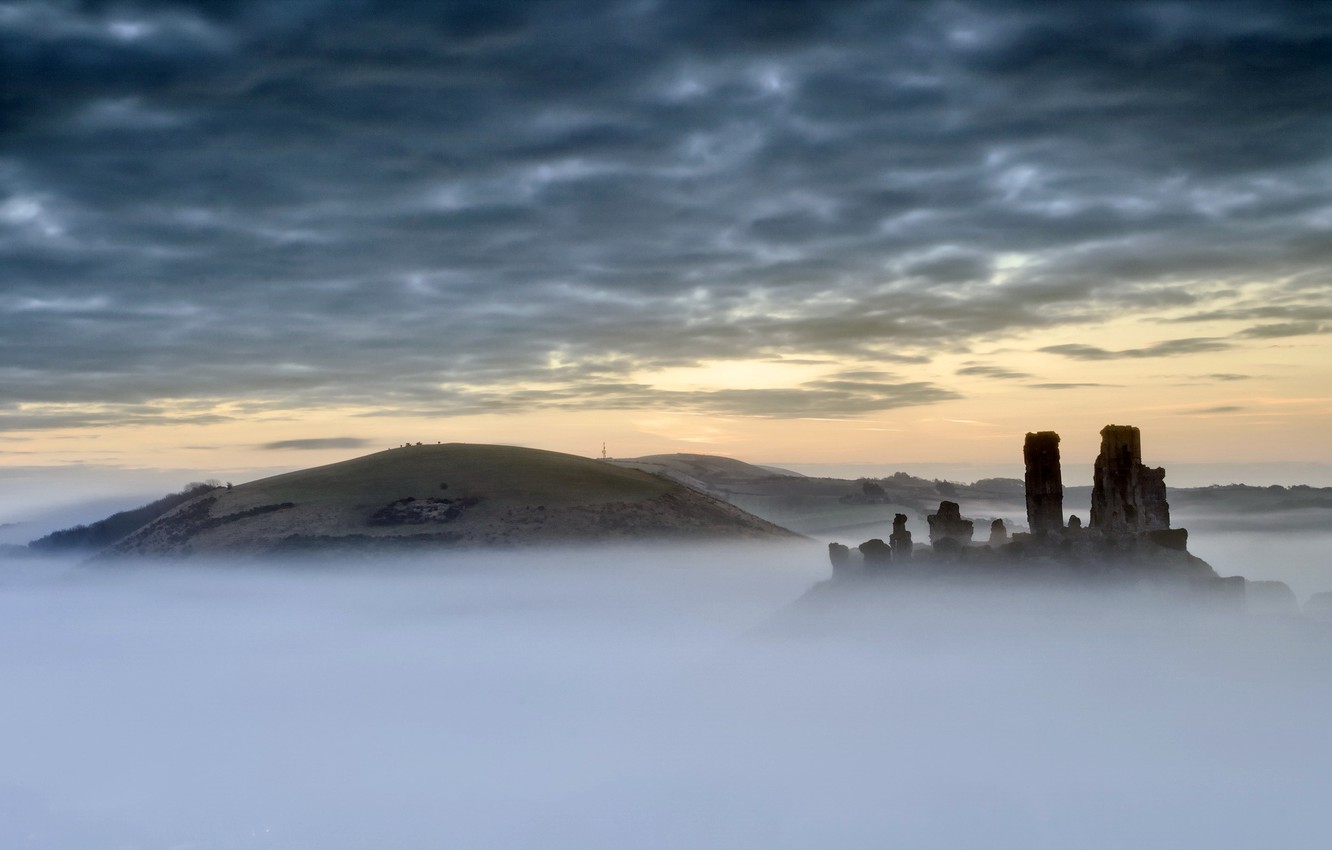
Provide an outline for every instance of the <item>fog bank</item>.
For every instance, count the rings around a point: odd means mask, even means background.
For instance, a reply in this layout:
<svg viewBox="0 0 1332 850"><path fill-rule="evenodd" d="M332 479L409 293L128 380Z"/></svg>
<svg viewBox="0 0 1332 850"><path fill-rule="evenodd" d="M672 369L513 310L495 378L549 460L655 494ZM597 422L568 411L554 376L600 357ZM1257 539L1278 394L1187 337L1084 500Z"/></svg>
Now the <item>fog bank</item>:
<svg viewBox="0 0 1332 850"><path fill-rule="evenodd" d="M1163 465L1168 470L1167 483L1172 488L1189 488L1240 483L1256 486L1303 484L1318 487L1332 487L1332 464L1313 461L1291 462L1186 462L1154 457L1152 465ZM987 478L1023 478L1024 468L1021 462L968 462L812 463L796 462L764 462L768 466L781 468L809 476L851 479L888 477L899 471L918 477L956 482L972 482ZM1091 482L1094 457L1082 462L1066 459L1063 465L1064 482L1070 486Z"/></svg>
<svg viewBox="0 0 1332 850"><path fill-rule="evenodd" d="M1331 633L1320 627L1182 611L1138 597L1107 605L1094 598L1040 593L930 593L812 610L789 605L828 571L817 546L766 551L734 549L458 554L329 570L186 564L121 570L55 570L48 564L0 563L0 846L65 850L291 848L780 848L987 847L992 848L1323 847L1332 757Z"/></svg>

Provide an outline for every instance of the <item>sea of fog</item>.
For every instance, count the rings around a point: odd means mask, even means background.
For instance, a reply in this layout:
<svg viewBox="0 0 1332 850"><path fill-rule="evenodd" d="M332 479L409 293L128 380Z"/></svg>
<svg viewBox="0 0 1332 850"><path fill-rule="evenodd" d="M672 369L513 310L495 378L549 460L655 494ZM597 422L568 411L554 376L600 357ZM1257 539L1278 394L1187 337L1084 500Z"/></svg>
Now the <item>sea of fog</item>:
<svg viewBox="0 0 1332 850"><path fill-rule="evenodd" d="M187 563L93 569L33 561L0 561L0 845L17 850L327 850L541 848L545 850L860 848L1320 848L1327 847L1332 764L1332 628L1193 608L1150 596L1015 588L990 594L955 588L791 604L828 572L821 546L768 549L719 548L480 553L334 565Z"/></svg>

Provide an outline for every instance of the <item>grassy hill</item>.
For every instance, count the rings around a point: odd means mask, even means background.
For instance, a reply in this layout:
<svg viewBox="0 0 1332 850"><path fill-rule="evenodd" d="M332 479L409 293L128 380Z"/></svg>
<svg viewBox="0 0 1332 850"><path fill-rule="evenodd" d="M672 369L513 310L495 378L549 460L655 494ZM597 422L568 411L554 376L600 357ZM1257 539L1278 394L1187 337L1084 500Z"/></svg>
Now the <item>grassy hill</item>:
<svg viewBox="0 0 1332 850"><path fill-rule="evenodd" d="M653 539L791 539L797 535L721 501L647 472L565 454L510 446L448 444L402 447L335 464L286 474L208 492L179 506L107 549L105 555L259 554L439 546L467 546L605 542Z"/></svg>

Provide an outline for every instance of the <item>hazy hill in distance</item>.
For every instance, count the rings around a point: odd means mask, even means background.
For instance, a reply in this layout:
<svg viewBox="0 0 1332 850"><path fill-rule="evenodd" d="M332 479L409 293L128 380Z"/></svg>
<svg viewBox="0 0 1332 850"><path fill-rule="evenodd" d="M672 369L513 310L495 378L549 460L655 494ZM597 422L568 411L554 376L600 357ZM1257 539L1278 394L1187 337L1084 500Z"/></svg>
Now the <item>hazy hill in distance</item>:
<svg viewBox="0 0 1332 850"><path fill-rule="evenodd" d="M624 467L638 469L671 479L697 490L725 498L737 487L743 487L752 482L783 478L805 478L802 474L779 468L754 465L728 457L700 454L678 453L654 455L623 459L608 459L608 462Z"/></svg>
<svg viewBox="0 0 1332 850"><path fill-rule="evenodd" d="M751 513L801 533L814 536L863 534L881 538L894 513L907 513L916 529L923 526L927 515L936 511L942 499L958 502L965 517L984 520L1003 517L1011 529L1026 526L1024 483L1017 478L988 478L969 483L924 479L901 472L879 479L817 478L746 463L731 458L692 454L667 454L611 461L616 464L656 472L727 501ZM1177 524L1200 530L1315 530L1332 528L1332 488L1228 485L1192 488L1169 488L1169 498ZM1065 479L1065 512L1089 521L1091 483Z"/></svg>
<svg viewBox="0 0 1332 850"><path fill-rule="evenodd" d="M942 499L960 500L972 516L1025 516L1023 483L1015 479L986 479L970 485L928 480L901 473L874 481L810 477L795 472L750 464L727 457L692 454L666 454L613 460L614 464L655 472L725 500L753 514L803 534L814 535L865 533L881 537L882 527L897 511L913 516L922 524L926 515L935 511Z"/></svg>
<svg viewBox="0 0 1332 850"><path fill-rule="evenodd" d="M542 543L579 544L630 540L795 539L795 534L716 499L659 476L587 458L526 448L455 443L401 447L338 463L210 491L161 516L106 550L103 555L266 554L394 549L424 546L494 546Z"/></svg>

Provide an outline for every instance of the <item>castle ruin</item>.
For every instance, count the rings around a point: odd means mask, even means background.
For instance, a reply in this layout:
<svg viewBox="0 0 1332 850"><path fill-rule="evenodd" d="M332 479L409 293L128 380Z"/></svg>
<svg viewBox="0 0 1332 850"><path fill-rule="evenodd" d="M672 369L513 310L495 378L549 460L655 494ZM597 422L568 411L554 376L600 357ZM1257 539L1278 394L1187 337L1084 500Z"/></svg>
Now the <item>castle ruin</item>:
<svg viewBox="0 0 1332 850"><path fill-rule="evenodd" d="M1002 564L1070 568L1075 574L1137 567L1196 576L1216 576L1208 565L1187 552L1187 530L1171 528L1163 468L1149 468L1141 462L1141 434L1137 427L1111 424L1102 429L1100 453L1095 461L1090 521L1085 528L1075 515L1065 521L1059 435L1052 431L1027 432L1023 448L1025 468L1024 491L1028 531L1009 533L1002 520L993 521L987 541L973 541L975 522L962 516L957 502L944 500L928 518L930 547L914 566L906 514L896 514L888 544L876 539L860 546L857 560L849 549L832 543L830 553L837 575L914 573Z"/></svg>

